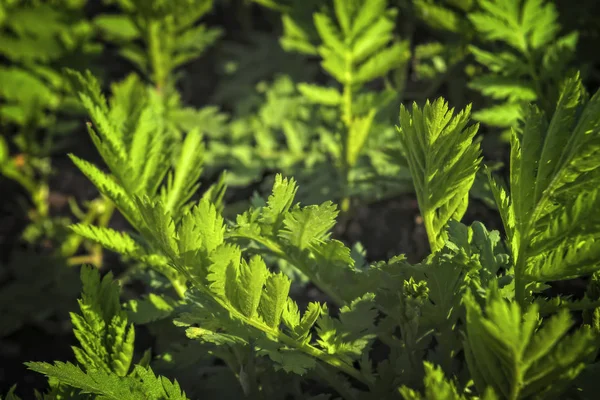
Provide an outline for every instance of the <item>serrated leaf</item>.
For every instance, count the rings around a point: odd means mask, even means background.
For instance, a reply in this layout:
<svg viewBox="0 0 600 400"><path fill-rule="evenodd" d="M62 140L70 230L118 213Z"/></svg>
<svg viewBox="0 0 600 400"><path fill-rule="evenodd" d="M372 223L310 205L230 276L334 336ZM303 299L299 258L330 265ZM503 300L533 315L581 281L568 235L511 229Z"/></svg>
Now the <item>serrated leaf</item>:
<svg viewBox="0 0 600 400"><path fill-rule="evenodd" d="M269 272L263 260L258 256L253 256L248 263L243 260L240 268L239 281L237 293L237 301L238 309L246 316L250 318L254 318L257 312L263 289Z"/></svg>
<svg viewBox="0 0 600 400"><path fill-rule="evenodd" d="M303 250L323 240L328 232L335 224L335 219L338 213L337 208L332 202L326 202L318 206L314 205L301 208L298 207L286 214L283 222L284 228L279 232L279 237L286 240L292 245Z"/></svg>
<svg viewBox="0 0 600 400"><path fill-rule="evenodd" d="M82 224L75 224L70 227L74 232L89 240L93 241L100 244L105 248L124 255L137 255L141 248L128 234L104 227L97 227L92 225Z"/></svg>
<svg viewBox="0 0 600 400"><path fill-rule="evenodd" d="M449 110L447 103L441 98L432 103L427 102L422 110L414 103L412 116L403 105L400 110L400 139L407 153L407 159L415 187L420 209L424 219L432 251L440 250L445 240L445 226L451 219L460 220L465 213L468 202L468 193L474 181L480 162L480 145L473 140L479 126L466 126L469 120L470 106L456 115L453 109Z"/></svg>
<svg viewBox="0 0 600 400"><path fill-rule="evenodd" d="M283 273L277 273L269 276L266 281L264 292L260 300L259 308L261 317L270 328L274 329L278 329L284 309L285 309L291 282Z"/></svg>

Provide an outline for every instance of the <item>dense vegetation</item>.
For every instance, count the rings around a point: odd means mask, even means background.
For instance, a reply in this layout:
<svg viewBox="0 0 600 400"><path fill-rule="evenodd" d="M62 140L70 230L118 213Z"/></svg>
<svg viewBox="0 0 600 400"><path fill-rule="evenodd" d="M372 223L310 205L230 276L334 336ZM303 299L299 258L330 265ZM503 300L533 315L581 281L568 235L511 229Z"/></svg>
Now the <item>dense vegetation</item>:
<svg viewBox="0 0 600 400"><path fill-rule="evenodd" d="M2 192L0 227L0 394L6 399L340 399L353 400L398 399L592 399L597 397L600 341L600 78L595 48L600 28L600 13L590 0L575 9L570 2L533 0L0 0L0 184Z"/></svg>

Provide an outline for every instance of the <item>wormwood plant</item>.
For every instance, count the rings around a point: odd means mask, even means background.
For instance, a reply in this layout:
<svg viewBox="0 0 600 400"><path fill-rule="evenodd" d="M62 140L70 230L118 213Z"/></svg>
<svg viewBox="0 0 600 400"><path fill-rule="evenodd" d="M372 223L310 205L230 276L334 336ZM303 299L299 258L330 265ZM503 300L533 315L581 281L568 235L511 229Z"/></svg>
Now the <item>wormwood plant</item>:
<svg viewBox="0 0 600 400"><path fill-rule="evenodd" d="M468 227L458 222L467 208L468 194L480 162L479 145L473 140L478 125L469 126L469 109L456 113L441 99L400 111L399 137L403 141L433 253L420 263L411 266L401 255L369 266L355 265L348 247L329 237L338 211L332 203L304 206L293 203L297 188L293 180L277 177L271 197L231 221L224 221L214 191L188 204L196 177L187 166L199 164L200 150L191 138L173 174L159 192L160 178L161 142L146 142L149 159L144 163L134 161L142 148L136 140L127 145L109 118L108 109L93 79L81 77L81 98L92 117L91 136L116 179L112 179L92 165L73 156L74 161L131 222L136 234L82 225L74 226L76 231L110 249L142 260L169 278L180 299L171 301L165 292L144 300L146 319L169 318L185 331L185 335L225 362L248 397L278 398L269 375L283 372L325 382L344 399L518 399L591 398L594 394L581 391L594 368L600 342L597 312L588 313L585 324L576 326L569 310L592 310L600 305L592 289L582 301L548 297L543 292L549 282L579 277L597 271L600 254L596 238L599 167L595 161L600 149L600 91L589 97L576 74L566 80L551 118L534 105L529 108L522 129L512 131L510 177L507 188L489 174L506 232L506 240L477 221ZM310 303L304 311L289 297L290 279L266 265L272 257L283 258L310 278L342 307L335 318L324 304ZM101 367L86 368L85 374L72 365L59 363L52 366L31 363L31 367L64 384L85 390L93 379L96 394L126 387L128 379L100 373ZM370 351L377 342L389 347L387 359L375 359ZM299 393L295 398L306 398L315 393ZM118 319L122 336L125 331L123 319Z"/></svg>
<svg viewBox="0 0 600 400"><path fill-rule="evenodd" d="M455 73L449 76L449 72L457 72L454 66L465 65L465 71L469 78L468 86L490 99L487 106L473 114L473 118L489 126L507 129L504 136L510 138L508 128L517 126L522 114L522 106L534 101L538 102L545 112L551 113L559 95L560 81L566 74L574 57L579 34L575 31L562 35L556 5L552 2L533 0L512 0L508 1L490 0L453 0L443 1L417 0L406 6L427 25L444 33L444 39L417 45L414 52L416 61L415 72L418 77L435 76L434 83L440 84L446 81L450 88L450 97L455 88L465 84ZM469 52L474 58L475 63L465 64Z"/></svg>
<svg viewBox="0 0 600 400"><path fill-rule="evenodd" d="M212 7L213 0L181 0L173 1L155 0L151 1L129 0L105 0L107 4L116 3L124 14L107 14L98 16L94 22L108 39L120 45L120 54L136 66L154 85L159 90L169 90L174 83L176 69L201 55L221 34L220 30L196 24Z"/></svg>
<svg viewBox="0 0 600 400"><path fill-rule="evenodd" d="M390 73L405 68L410 57L409 43L394 38L395 20L398 10L389 7L386 1L333 1L332 7L322 7L308 20L295 4L281 4L274 2L260 2L268 6L283 11L284 34L280 41L285 50L320 56L322 69L335 80L326 86L303 82L297 86L300 92L308 102L336 109L338 117L334 124L324 125L321 137L327 134L334 137L327 147L327 157L331 159L335 167L334 178L337 184L331 191L340 200L342 211L348 211L351 197L357 192L358 180L364 177L357 170L359 159L365 148L369 134L374 128L375 115L398 96L396 89L389 83L385 90L374 90L369 86L373 81L387 77Z"/></svg>
<svg viewBox="0 0 600 400"><path fill-rule="evenodd" d="M81 347L72 347L78 364L57 362L53 365L41 362L26 363L31 369L49 376L59 375L59 379L49 379L49 390L42 395L36 392L37 398L87 398L91 396L109 399L188 399L177 383L173 382L164 377L156 376L148 364L150 360L149 350L134 364L134 351L135 331L119 301L119 286L109 273L101 279L97 269L84 266L81 270L81 280L83 284L82 296L79 300L80 314L71 313L71 320L74 327L73 331ZM12 390L6 399L17 399Z"/></svg>
<svg viewBox="0 0 600 400"><path fill-rule="evenodd" d="M102 194L112 201L129 223L137 230L142 231L144 224L138 213L134 196L160 196L166 208L175 216L183 212L189 199L198 188L198 181L202 171L203 150L202 135L196 130L188 133L184 141L177 145L178 152L174 154L176 141L168 134L169 124L164 118L162 100L140 83L134 74L115 88L115 95L109 105L101 92L98 82L89 73L85 76L71 71L70 74L75 85L81 89L80 97L82 104L89 112L98 131L90 131L94 143L110 170L114 178L82 159L72 156L74 162L98 188ZM168 276L178 293L183 290L181 283L171 273L162 259L149 262ZM126 251L127 255L149 261L143 245L135 251ZM123 250L128 248L129 241L116 240L110 248ZM218 183L210 193L216 203L223 195ZM139 99L137 103L130 103L133 98ZM161 183L166 176L166 183Z"/></svg>
<svg viewBox="0 0 600 400"><path fill-rule="evenodd" d="M118 46L120 55L130 62L141 73L142 81L149 82L156 92L154 95L161 99L164 118L169 124L168 132L175 137L181 139L189 131L196 127L202 127L205 134L214 134L222 131L225 118L216 107L207 107L200 109L184 106L181 94L175 86L185 76L181 68L201 56L223 34L219 28L210 28L198 22L212 10L213 0L151 0L106 0L106 4L116 4L123 13L101 14L94 19L94 23L104 39Z"/></svg>
<svg viewBox="0 0 600 400"><path fill-rule="evenodd" d="M537 101L546 113L551 113L558 97L561 80L565 75L574 56L578 38L577 31L560 36L560 28L556 6L551 2L540 0L479 0L480 11L469 13L468 17L477 33L477 37L493 46L494 52L479 45L471 45L470 49L477 62L486 68L486 72L479 76L474 77L469 86L496 101L494 105L475 112L474 118L489 125L504 128L513 127L522 116L522 106L530 102Z"/></svg>

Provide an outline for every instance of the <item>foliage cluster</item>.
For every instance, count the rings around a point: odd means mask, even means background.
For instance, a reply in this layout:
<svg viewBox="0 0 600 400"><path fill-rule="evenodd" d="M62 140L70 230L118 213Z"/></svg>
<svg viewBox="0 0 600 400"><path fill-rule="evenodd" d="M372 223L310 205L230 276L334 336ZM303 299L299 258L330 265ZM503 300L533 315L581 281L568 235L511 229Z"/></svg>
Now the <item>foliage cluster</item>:
<svg viewBox="0 0 600 400"><path fill-rule="evenodd" d="M584 84L593 65L575 65L578 32L562 33L557 6L545 0L333 0L329 1L255 0L239 5L209 0L113 0L90 13L84 0L29 1L0 0L0 52L9 65L0 67L0 117L5 135L0 138L0 173L20 185L29 197L25 254L3 267L11 278L1 282L2 337L69 311L75 341L72 360L27 362L28 368L49 378L46 391L34 393L37 399L183 399L205 397L269 399L440 399L593 399L600 346L600 188L600 92L588 91ZM339 234L360 206L407 193L415 197L431 253L416 263L399 254L385 260L369 260L360 243L347 244ZM69 198L70 215L58 217L51 212L51 155L62 150L57 138L70 146L69 160L99 194L95 198ZM219 82L199 109L184 88L196 80L190 66L209 50L219 63ZM209 20L221 11L236 10L247 44L242 46ZM486 221L465 222L475 199L496 212L503 228L493 231ZM282 30L278 40L254 29L250 11L257 9ZM83 115L94 151L92 156L69 144ZM118 80L100 65L103 53L121 57L128 72ZM510 148L504 171L483 151L489 143ZM586 291L577 296L553 293L556 282L585 281ZM325 301L303 301L308 284L324 295ZM414 34L427 26L435 40L422 42ZM74 310L77 273L81 282L78 314ZM13 386L4 398L17 400L19 387ZM150 349L140 337L148 333L155 339ZM251 198L241 189L251 186Z"/></svg>

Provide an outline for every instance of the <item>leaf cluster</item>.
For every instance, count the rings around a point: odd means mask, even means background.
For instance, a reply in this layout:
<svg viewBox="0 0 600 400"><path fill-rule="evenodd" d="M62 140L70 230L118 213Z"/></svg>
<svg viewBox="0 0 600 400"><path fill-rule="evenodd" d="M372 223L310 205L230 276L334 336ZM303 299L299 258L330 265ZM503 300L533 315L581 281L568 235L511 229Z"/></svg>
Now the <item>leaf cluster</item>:
<svg viewBox="0 0 600 400"><path fill-rule="evenodd" d="M93 21L104 37L120 46L120 54L130 62L160 90L169 90L174 83L175 77L174 70L198 57L221 36L221 30L196 23L205 15L212 10L213 0L178 0L174 1L156 0L149 1L137 0L114 0L107 3L116 3L123 12L122 14L106 14L97 16Z"/></svg>
<svg viewBox="0 0 600 400"><path fill-rule="evenodd" d="M81 346L73 348L78 365L70 363L56 362L52 364L41 362L30 362L26 365L31 369L47 376L51 383L51 392L42 396L38 394L38 398L76 397L78 393L98 396L107 399L138 399L142 397L148 399L187 399L177 382L172 382L164 377L156 376L147 365L149 352L137 365L132 366L135 332L133 325L129 324L125 311L121 307L119 300L119 285L113 280L111 272L101 279L99 272L91 267L82 267L81 278L83 285L82 297L79 301L80 314L71 313L71 318L74 328L74 334Z"/></svg>
<svg viewBox="0 0 600 400"><path fill-rule="evenodd" d="M545 112L550 113L557 100L562 79L568 71L569 64L574 55L578 38L577 31L561 36L556 7L553 3L540 0L513 0L509 1L491 0L479 0L480 11L470 13L469 17L478 35L485 42L498 46L499 50L491 51L481 46L471 45L470 49L477 62L486 68L486 72L474 78L469 84L471 88L494 100L496 104L478 111L473 117L489 125L504 128L515 126L517 122L524 117L523 106L536 100Z"/></svg>
<svg viewBox="0 0 600 400"><path fill-rule="evenodd" d="M57 119L54 113L58 111L77 111L77 103L69 92L68 82L62 77L60 68L68 63L74 66L73 58L91 57L99 52L100 48L94 41L94 31L89 21L83 17L83 1L45 2L5 1L0 4L0 55L9 61L11 65L1 65L0 70L0 99L4 100L0 108L0 118L4 125L13 124L19 126L33 125L52 130L57 134L69 132L73 127L72 121L66 123Z"/></svg>

